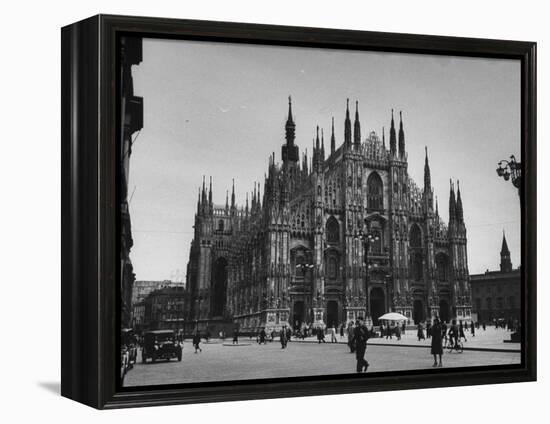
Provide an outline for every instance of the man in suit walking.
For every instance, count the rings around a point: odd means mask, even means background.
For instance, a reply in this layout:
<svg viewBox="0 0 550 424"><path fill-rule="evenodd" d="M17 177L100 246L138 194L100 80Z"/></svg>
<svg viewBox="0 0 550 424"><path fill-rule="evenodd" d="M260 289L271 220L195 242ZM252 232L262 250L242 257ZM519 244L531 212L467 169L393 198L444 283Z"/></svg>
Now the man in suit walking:
<svg viewBox="0 0 550 424"><path fill-rule="evenodd" d="M363 317L358 317L354 331L355 350L356 354L357 363L356 370L358 373L362 372L366 372L369 364L364 357L367 347L367 341L369 337L369 332L363 321Z"/></svg>

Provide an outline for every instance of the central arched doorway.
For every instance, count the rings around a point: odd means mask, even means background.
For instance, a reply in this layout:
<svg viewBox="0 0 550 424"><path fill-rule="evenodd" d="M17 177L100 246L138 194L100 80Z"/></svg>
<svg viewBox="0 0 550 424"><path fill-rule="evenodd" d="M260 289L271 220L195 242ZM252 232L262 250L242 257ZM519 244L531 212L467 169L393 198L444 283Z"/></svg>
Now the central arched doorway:
<svg viewBox="0 0 550 424"><path fill-rule="evenodd" d="M338 302L333 300L329 300L327 303L327 325L329 328L333 326L338 328Z"/></svg>
<svg viewBox="0 0 550 424"><path fill-rule="evenodd" d="M423 304L422 300L419 299L415 299L413 303L413 319L415 324L417 324L420 322L424 321L425 316L424 315L424 311Z"/></svg>
<svg viewBox="0 0 550 424"><path fill-rule="evenodd" d="M214 264L213 280L212 307L212 316L223 316L225 308L226 299L227 273L227 262L225 258L218 258Z"/></svg>
<svg viewBox="0 0 550 424"><path fill-rule="evenodd" d="M441 299L439 303L439 317L442 322L449 322L450 319L450 315L449 304L446 299Z"/></svg>
<svg viewBox="0 0 550 424"><path fill-rule="evenodd" d="M295 301L293 307L293 319L292 323L294 327L294 329L299 329L301 326L304 320L305 316L304 317L305 309L304 302L302 301Z"/></svg>
<svg viewBox="0 0 550 424"><path fill-rule="evenodd" d="M385 295L383 289L377 287L370 290L370 307L371 317L373 321L373 325L377 325L379 324L378 320L380 316L384 315L386 311L385 304Z"/></svg>

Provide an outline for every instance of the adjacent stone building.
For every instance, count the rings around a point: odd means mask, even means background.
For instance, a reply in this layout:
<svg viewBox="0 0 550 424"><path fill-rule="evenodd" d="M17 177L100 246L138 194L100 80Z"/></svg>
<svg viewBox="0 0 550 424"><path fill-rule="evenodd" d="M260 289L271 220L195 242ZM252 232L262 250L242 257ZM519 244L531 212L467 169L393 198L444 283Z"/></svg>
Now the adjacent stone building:
<svg viewBox="0 0 550 424"><path fill-rule="evenodd" d="M142 38L133 36L131 37L121 37L121 67L120 94L121 98L120 153L120 219L121 234L120 245L120 264L121 324L123 328L131 326L132 306L132 289L135 278L133 267L130 257L130 251L133 245L133 241L131 229L131 222L128 204L128 194L130 163L133 142L132 135L143 128L143 98L134 95L132 72L132 66L142 62Z"/></svg>
<svg viewBox="0 0 550 424"><path fill-rule="evenodd" d="M477 320L481 322L489 322L494 319L519 320L521 311L521 271L519 268L513 269L510 253L504 233L500 255L501 257L500 270L496 271L487 271L482 274L471 275L470 278L472 290L472 296L474 300L473 306L473 310L477 316Z"/></svg>
<svg viewBox="0 0 550 424"><path fill-rule="evenodd" d="M315 129L311 159L307 154L300 156L295 137L295 124L289 99L285 138L281 151L282 164L276 162L274 152L270 158L262 195L258 182L244 206L237 206L233 182L231 198L227 192L225 205L213 205L212 180L207 190L204 178L199 193L187 272L187 284L190 294L188 306L199 323L238 324L243 331L255 331L264 326L270 331L284 325L299 326L306 322L318 327L341 324L366 314L367 322L377 324L379 316L388 311L400 312L416 323L437 315L445 319L470 319L471 309L467 255L467 237L460 188L451 182L449 200L449 224L445 224L439 214L432 187L427 148L425 158L423 187L419 187L409 176L404 127L401 112L397 130L392 110L388 148L383 130L381 137L372 130L366 138L362 136L357 102L353 126L347 104L343 138L338 142L333 119L326 151L323 129ZM366 258L361 239L365 233L374 237Z"/></svg>
<svg viewBox="0 0 550 424"><path fill-rule="evenodd" d="M143 305L143 318L141 322L141 330L159 330L172 329L179 333L189 330L193 327L193 323L185 310L185 306L188 302L187 297L187 292L183 286L178 286L174 287L167 287L153 291L141 302Z"/></svg>

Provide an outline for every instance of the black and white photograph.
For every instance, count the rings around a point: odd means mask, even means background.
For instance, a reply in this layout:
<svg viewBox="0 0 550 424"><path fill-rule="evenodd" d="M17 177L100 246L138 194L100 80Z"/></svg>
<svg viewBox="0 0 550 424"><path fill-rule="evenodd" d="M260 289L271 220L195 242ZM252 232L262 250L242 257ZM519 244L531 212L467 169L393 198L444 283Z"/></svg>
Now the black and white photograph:
<svg viewBox="0 0 550 424"><path fill-rule="evenodd" d="M121 109L124 120L120 141L120 383L123 388L163 385L359 374L365 376L395 372L460 370L475 367L513 367L522 364L521 190L521 61L514 59L335 49L125 36L120 43Z"/></svg>

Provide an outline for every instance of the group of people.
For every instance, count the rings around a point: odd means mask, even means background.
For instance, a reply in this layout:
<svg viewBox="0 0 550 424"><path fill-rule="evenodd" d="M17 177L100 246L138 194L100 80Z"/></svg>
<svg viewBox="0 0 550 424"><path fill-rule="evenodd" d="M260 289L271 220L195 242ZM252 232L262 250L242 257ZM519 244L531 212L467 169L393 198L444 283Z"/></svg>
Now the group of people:
<svg viewBox="0 0 550 424"><path fill-rule="evenodd" d="M443 339L446 344L448 340L454 339L467 341L466 332L468 328L468 323L465 324L461 321L457 324L456 320L453 320L451 325L448 327L447 323L436 318L433 324L429 321L426 325L426 336L424 333L424 326L421 322L417 324L417 337L418 341L432 338L435 332L442 331L443 333ZM472 320L469 325L472 338L475 337L475 332L476 326ZM433 328L437 319L440 329L438 330ZM448 336L447 333L447 328L448 330Z"/></svg>

